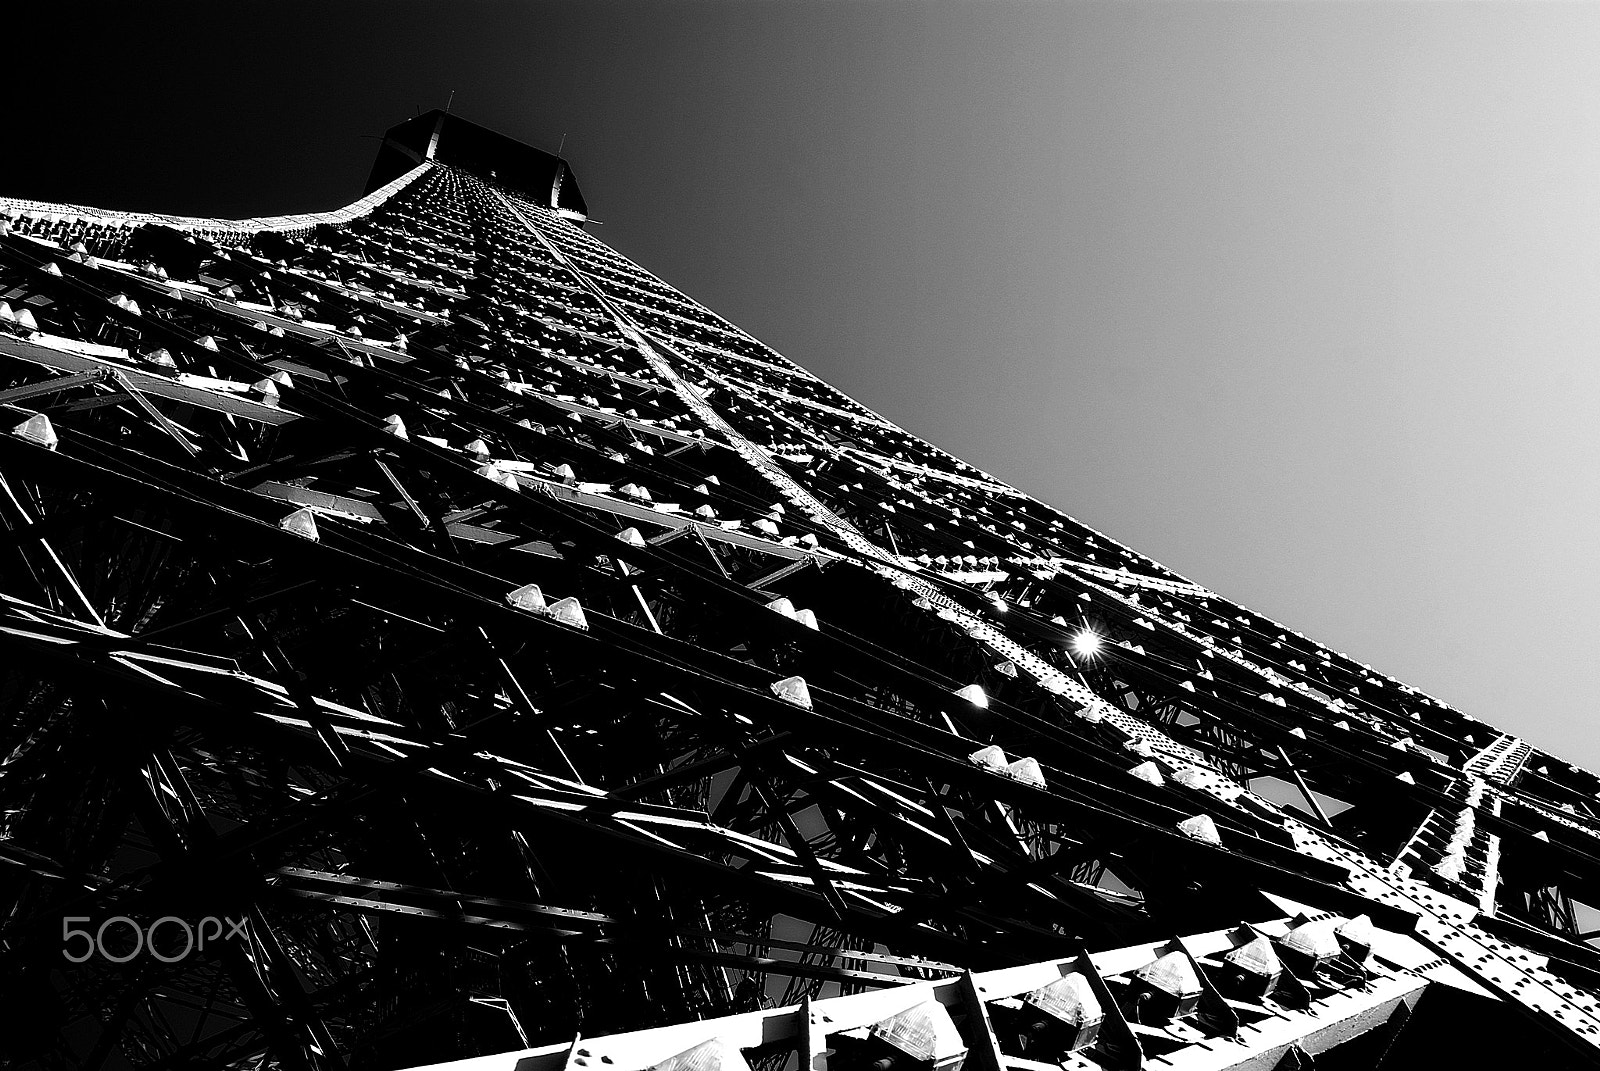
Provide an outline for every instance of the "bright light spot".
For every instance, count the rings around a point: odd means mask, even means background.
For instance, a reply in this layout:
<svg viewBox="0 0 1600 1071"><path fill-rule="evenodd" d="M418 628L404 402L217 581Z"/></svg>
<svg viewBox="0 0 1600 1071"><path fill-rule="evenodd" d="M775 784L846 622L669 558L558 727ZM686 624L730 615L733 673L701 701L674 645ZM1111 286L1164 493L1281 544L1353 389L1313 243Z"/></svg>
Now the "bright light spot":
<svg viewBox="0 0 1600 1071"><path fill-rule="evenodd" d="M1096 633L1088 629L1078 632L1071 643L1074 654L1085 657L1093 657L1099 652L1101 645L1101 637Z"/></svg>

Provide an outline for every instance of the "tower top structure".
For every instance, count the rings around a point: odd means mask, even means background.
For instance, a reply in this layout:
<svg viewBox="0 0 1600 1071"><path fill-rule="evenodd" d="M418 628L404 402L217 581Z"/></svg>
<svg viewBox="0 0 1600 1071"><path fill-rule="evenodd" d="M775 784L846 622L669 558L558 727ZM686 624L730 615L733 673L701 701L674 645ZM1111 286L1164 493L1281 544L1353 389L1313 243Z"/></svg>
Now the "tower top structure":
<svg viewBox="0 0 1600 1071"><path fill-rule="evenodd" d="M370 194L393 181L425 161L461 168L535 203L559 211L564 217L579 223L587 218L588 208L571 169L562 157L534 147L437 108L393 126L385 133L365 191Z"/></svg>

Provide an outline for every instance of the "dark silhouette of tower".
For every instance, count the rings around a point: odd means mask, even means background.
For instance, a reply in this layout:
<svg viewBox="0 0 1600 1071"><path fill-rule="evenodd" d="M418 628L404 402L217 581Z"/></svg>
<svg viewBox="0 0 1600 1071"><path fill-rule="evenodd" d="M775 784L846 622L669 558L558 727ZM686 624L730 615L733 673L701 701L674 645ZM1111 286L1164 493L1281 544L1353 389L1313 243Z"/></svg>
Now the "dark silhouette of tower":
<svg viewBox="0 0 1600 1071"><path fill-rule="evenodd" d="M390 130L362 201L327 215L217 222L0 200L0 930L0 1062L20 1067L396 1068L505 1051L504 1069L945 1068L1402 1066L1428 1059L1590 1066L1600 1038L1600 957L1587 941L1600 873L1596 778L1192 582L899 429L596 241L575 176L560 158L435 111Z"/></svg>

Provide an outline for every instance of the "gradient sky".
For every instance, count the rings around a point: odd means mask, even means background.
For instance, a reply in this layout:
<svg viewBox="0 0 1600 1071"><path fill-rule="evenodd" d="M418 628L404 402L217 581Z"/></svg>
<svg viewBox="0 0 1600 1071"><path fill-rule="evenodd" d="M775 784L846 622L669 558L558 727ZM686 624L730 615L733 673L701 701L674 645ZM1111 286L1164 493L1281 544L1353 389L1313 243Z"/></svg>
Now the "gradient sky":
<svg viewBox="0 0 1600 1071"><path fill-rule="evenodd" d="M1206 585L1592 769L1600 766L1595 704L1600 588L1600 360L1600 6L1555 4L742 2L388 3L39 4L6 14L7 141L0 151L0 194L193 214L244 215L333 208L360 195L381 130L454 94L458 114L547 148L565 145L604 240L898 423Z"/></svg>

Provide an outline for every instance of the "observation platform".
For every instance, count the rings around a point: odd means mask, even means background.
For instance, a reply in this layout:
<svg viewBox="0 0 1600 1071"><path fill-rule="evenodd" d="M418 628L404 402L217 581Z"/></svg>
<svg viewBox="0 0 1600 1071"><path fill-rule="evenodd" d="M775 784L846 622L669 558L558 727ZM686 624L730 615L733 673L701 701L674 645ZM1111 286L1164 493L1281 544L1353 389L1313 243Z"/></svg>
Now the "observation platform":
<svg viewBox="0 0 1600 1071"><path fill-rule="evenodd" d="M493 184L555 210L566 218L580 223L588 218L588 209L572 170L561 157L541 150L436 108L396 125L386 132L366 188L371 194L427 160L465 169Z"/></svg>

